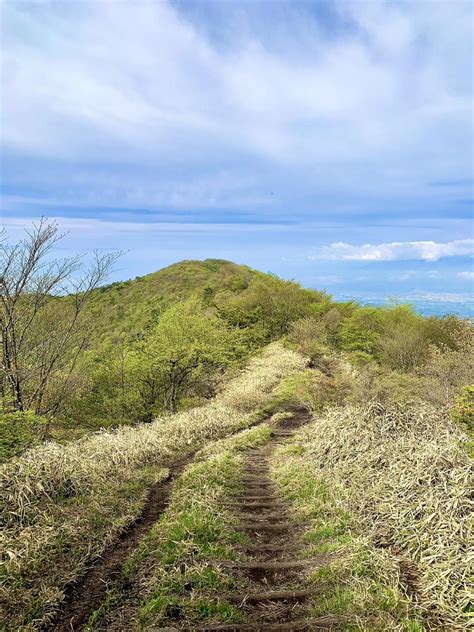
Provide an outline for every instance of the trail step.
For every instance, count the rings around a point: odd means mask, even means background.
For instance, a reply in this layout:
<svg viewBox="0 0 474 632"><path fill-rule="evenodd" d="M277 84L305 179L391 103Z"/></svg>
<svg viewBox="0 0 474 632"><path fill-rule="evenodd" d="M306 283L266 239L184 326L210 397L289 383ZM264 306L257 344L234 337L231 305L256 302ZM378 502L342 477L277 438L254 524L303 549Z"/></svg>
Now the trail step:
<svg viewBox="0 0 474 632"><path fill-rule="evenodd" d="M285 508L277 505L260 511L254 511L254 507L248 508L239 504L235 507L234 516L245 523L254 522L266 521L275 519L279 522L290 522L286 514Z"/></svg>
<svg viewBox="0 0 474 632"><path fill-rule="evenodd" d="M224 595L222 599L230 602L242 604L269 601L291 601L296 602L304 600L309 597L314 596L320 593L320 589L314 588L307 588L309 589L291 590L278 590L250 593L232 594Z"/></svg>
<svg viewBox="0 0 474 632"><path fill-rule="evenodd" d="M314 559L270 561L257 561L219 562L219 565L231 568L247 570L251 570L255 569L262 570L277 570L296 569L319 565L322 563L322 559Z"/></svg>
<svg viewBox="0 0 474 632"><path fill-rule="evenodd" d="M270 485L274 486L274 482L269 476L267 477L261 477L252 475L248 475L244 477L242 477L241 482L244 483L251 483L258 484L258 486L264 485L265 486L270 486Z"/></svg>
<svg viewBox="0 0 474 632"><path fill-rule="evenodd" d="M302 620L298 620L282 623L263 623L231 624L209 625L202 627L184 628L188 632L196 631L203 632L201 631L244 632L259 632L260 630L275 631L300 632L312 630L333 630L337 629L335 626L347 623L348 618L331 615L327 615L321 617ZM171 631L177 630L177 628L167 628L162 630L162 632Z"/></svg>
<svg viewBox="0 0 474 632"><path fill-rule="evenodd" d="M280 501L274 500L276 501L262 501L258 502L254 501L245 502L243 501L231 503L226 504L228 507L237 508L238 506L241 510L260 509L278 509L283 511L287 507Z"/></svg>
<svg viewBox="0 0 474 632"><path fill-rule="evenodd" d="M294 529L296 525L292 522L279 522L275 523L269 522L262 520L261 522L243 523L239 523L239 529L249 531L249 530L257 532L265 530L266 531L272 531L276 530L279 531L293 528Z"/></svg>
<svg viewBox="0 0 474 632"><path fill-rule="evenodd" d="M240 550L244 550L250 553L267 553L283 553L291 551L295 551L299 550L302 546L296 542L294 543L287 544L282 548L281 546L274 543L256 544L249 544L247 545L243 544L238 547Z"/></svg>
<svg viewBox="0 0 474 632"><path fill-rule="evenodd" d="M235 502L256 501L266 501L270 502L272 500L277 502L281 502L280 498L274 494L256 494L254 495L242 496L238 496L234 497Z"/></svg>

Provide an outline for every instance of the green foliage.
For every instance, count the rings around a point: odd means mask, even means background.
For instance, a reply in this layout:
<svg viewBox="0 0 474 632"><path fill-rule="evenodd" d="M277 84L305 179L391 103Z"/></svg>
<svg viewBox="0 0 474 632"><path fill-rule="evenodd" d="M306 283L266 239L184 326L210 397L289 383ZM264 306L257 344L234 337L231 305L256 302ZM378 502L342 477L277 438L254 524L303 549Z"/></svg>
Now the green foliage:
<svg viewBox="0 0 474 632"><path fill-rule="evenodd" d="M355 400L369 397L389 401L423 399L438 403L451 402L462 385L470 382L473 368L472 325L453 317L424 319L405 304L386 308L362 307L353 302L335 303L324 293L301 288L298 284L222 260L182 261L149 275L99 288L93 292L85 314L89 336L79 360L74 359L79 343L70 345L69 358L60 360L65 369L56 371L43 395L43 404L54 413L47 436L60 440L82 434L87 431L150 420L157 414L199 404L215 394L224 371L272 340L285 336L325 377L315 384L320 402L310 404L317 409L345 399L351 386ZM44 310L44 317L32 333L34 346L40 346L47 332L70 307L73 296L51 298ZM340 370L346 354L359 378ZM18 446L29 446L30 440L18 437ZM59 409L51 403L61 400Z"/></svg>
<svg viewBox="0 0 474 632"><path fill-rule="evenodd" d="M373 307L360 307L355 310L351 316L342 323L340 334L341 348L350 351L361 351L375 356L377 355L378 345L383 329L383 316L380 309Z"/></svg>
<svg viewBox="0 0 474 632"><path fill-rule="evenodd" d="M458 397L454 406L451 411L452 418L457 421L466 425L470 432L474 432L474 385L466 386L462 389L462 394Z"/></svg>
<svg viewBox="0 0 474 632"><path fill-rule="evenodd" d="M408 305L397 305L389 309L385 309L381 312L383 320L383 332L378 345L381 360L394 369L402 371L409 371L420 365L426 354L429 340L425 319L419 315Z"/></svg>
<svg viewBox="0 0 474 632"><path fill-rule="evenodd" d="M220 315L231 324L240 328L252 328L256 340L267 341L276 339L284 335L288 332L292 322L298 319L318 312L322 305L330 300L324 293L302 289L300 285L291 281L285 281L273 276L260 274L251 280L247 288L239 294L232 296L223 294L215 299Z"/></svg>
<svg viewBox="0 0 474 632"><path fill-rule="evenodd" d="M424 319L424 327L426 336L430 343L441 349L457 350L465 335L466 330L471 326L469 322L452 315L448 315L440 318L434 316Z"/></svg>
<svg viewBox="0 0 474 632"><path fill-rule="evenodd" d="M156 315L164 311L174 304L198 295L202 298L209 298L217 292L221 292L236 284L245 286L247 280L258 273L245 266L222 260L208 259L204 261L183 261L169 266L158 271L130 281L115 283L99 288L93 295L87 310L92 330L91 335L91 343L95 348L97 344L109 346L114 339L123 335L130 337L141 334L152 319L156 322Z"/></svg>
<svg viewBox="0 0 474 632"><path fill-rule="evenodd" d="M215 376L234 361L242 357L245 353L240 332L229 328L220 318L205 313L197 301L191 300L173 306L163 314L156 327L143 338L130 355L130 370L135 379L146 410L152 413L157 402L160 398L165 409L174 411L181 397L197 391L205 395L212 395Z"/></svg>
<svg viewBox="0 0 474 632"><path fill-rule="evenodd" d="M25 450L40 443L45 433L48 421L46 418L38 416L29 410L22 412L0 412L0 462L4 461L20 454Z"/></svg>

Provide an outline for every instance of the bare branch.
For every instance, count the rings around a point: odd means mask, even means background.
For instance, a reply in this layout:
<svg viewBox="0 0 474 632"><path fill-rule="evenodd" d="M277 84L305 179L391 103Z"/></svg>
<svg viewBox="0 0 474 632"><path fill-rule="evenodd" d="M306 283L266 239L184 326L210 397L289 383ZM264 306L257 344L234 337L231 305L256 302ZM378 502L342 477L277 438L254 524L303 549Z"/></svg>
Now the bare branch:
<svg viewBox="0 0 474 632"><path fill-rule="evenodd" d="M7 242L5 230L0 233L0 324L2 355L2 373L10 389L12 407L21 410L30 406L40 413L43 398L49 382L57 370L75 365L78 355L70 348L77 336L81 314L93 291L106 280L121 252L102 253L95 250L89 267L85 268L86 256L82 254L62 259L52 258L52 251L65 234L60 232L57 223L42 219L25 232L25 238L12 245ZM84 347L84 342L78 346L81 352Z"/></svg>

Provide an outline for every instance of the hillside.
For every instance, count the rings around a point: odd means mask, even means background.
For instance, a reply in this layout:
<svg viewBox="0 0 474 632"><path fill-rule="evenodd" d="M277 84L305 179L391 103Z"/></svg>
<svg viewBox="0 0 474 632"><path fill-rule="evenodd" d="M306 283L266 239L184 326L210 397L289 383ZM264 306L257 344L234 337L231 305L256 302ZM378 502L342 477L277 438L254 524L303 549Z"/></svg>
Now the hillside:
<svg viewBox="0 0 474 632"><path fill-rule="evenodd" d="M25 340L12 366L3 346L0 456L7 462L0 469L1 516L6 555L3 591L5 630L82 630L107 631L173 629L204 630L317 629L406 631L463 630L470 607L467 560L473 532L465 519L471 506L469 480L471 467L465 431L474 420L474 340L472 323L455 318L425 318L403 305L381 308L334 302L325 294L227 261L184 261L144 277L61 298L41 291L45 287L41 264L25 290L11 305ZM7 279L8 288L17 288L16 267ZM74 309L84 295L89 300L77 317Z"/></svg>
<svg viewBox="0 0 474 632"><path fill-rule="evenodd" d="M176 263L152 273L130 280L112 283L95 290L88 307L88 313L94 325L94 339L102 341L125 334L132 334L141 332L145 326L161 312L175 303L189 299L192 295L202 295L205 289L238 291L244 289L252 278L267 276L246 266L239 265L228 261L215 259L207 259L203 261L187 260Z"/></svg>
<svg viewBox="0 0 474 632"><path fill-rule="evenodd" d="M468 522L471 462L463 447L467 438L442 410L426 406L337 406L327 401L323 412L320 404L329 387L304 356L276 342L255 356L208 404L156 419L153 423L93 434L65 445L45 444L6 464L2 470L3 523L6 548L4 621L8 632L34 630L116 632L127 630L302 630L321 629L420 632L427 630L463 630L469 613L469 569L466 562L472 537ZM345 388L339 375L338 390Z"/></svg>

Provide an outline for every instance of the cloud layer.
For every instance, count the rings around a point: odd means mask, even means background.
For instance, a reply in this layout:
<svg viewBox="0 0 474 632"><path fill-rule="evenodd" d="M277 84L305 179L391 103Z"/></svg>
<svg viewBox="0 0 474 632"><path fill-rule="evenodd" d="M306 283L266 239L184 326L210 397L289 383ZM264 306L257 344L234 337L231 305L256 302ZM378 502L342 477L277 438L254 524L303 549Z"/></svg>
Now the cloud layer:
<svg viewBox="0 0 474 632"><path fill-rule="evenodd" d="M20 182L13 157L22 155L29 188L39 189L46 180L49 197L67 203L144 208L217 207L274 210L291 201L298 212L318 212L323 204L347 210L346 196L358 202L374 195L407 200L418 206L420 196L431 197L433 205L452 196L453 190L430 192L427 182L445 179L456 181L467 174L471 140L466 133L471 112L469 2L431 4L428 12L422 3L340 1L310 5L282 4L273 16L271 5L230 5L219 19L214 6L161 2L2 3L4 48L2 75L3 145L11 186ZM461 195L466 195L466 186L457 187Z"/></svg>
<svg viewBox="0 0 474 632"><path fill-rule="evenodd" d="M377 244L366 244L358 246L343 242L339 242L320 248L318 254L309 256L308 259L320 259L348 261L365 261L369 262L384 261L418 260L435 262L442 258L460 256L469 256L474 254L474 239L465 239L444 243L438 243L431 241L398 242Z"/></svg>
<svg viewBox="0 0 474 632"><path fill-rule="evenodd" d="M389 266L408 259L459 266L447 275L436 268L437 282L467 284L468 257L472 198L472 2L408 2L341 0L258 2L138 1L24 2L0 1L2 39L0 152L2 176L1 212L5 220L26 221L42 214L58 217L71 232L73 246L131 247L127 274L141 274L176 259L211 256L229 257L308 282L364 283L366 275L352 269L379 260L381 275L409 283L420 277ZM313 277L307 255L317 257L318 274Z"/></svg>

